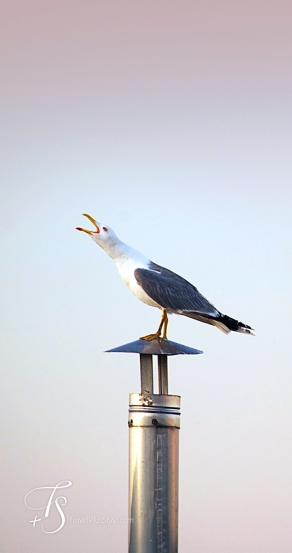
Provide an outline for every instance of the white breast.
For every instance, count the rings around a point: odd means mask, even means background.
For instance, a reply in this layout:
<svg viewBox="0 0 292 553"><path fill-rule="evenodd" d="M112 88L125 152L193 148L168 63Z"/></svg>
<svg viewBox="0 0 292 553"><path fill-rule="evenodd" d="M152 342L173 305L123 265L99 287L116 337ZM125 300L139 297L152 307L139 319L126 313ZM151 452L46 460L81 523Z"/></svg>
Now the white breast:
<svg viewBox="0 0 292 553"><path fill-rule="evenodd" d="M128 255L115 260L118 270L123 280L130 290L139 300L148 305L154 307L161 308L161 306L151 299L137 282L134 273L135 269L139 268L143 268L148 269L148 266L151 261L138 252L129 248Z"/></svg>

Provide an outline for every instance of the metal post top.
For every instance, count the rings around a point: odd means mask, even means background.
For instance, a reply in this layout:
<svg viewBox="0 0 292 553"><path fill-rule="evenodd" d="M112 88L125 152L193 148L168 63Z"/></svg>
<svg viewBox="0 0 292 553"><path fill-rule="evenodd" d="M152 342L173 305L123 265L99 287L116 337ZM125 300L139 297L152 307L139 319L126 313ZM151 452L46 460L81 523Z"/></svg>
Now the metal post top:
<svg viewBox="0 0 292 553"><path fill-rule="evenodd" d="M169 356L176 355L191 355L200 354L204 353L200 350L196 349L162 338L158 338L150 341L141 339L116 347L105 352L119 352L134 353L150 355L165 355Z"/></svg>

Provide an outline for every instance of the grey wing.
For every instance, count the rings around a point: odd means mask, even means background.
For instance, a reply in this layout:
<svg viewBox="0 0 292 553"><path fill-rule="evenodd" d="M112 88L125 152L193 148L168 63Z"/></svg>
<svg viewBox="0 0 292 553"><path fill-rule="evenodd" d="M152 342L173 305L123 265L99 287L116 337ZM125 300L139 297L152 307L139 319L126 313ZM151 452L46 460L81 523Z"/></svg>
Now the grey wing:
<svg viewBox="0 0 292 553"><path fill-rule="evenodd" d="M218 315L218 310L203 296L199 292L196 287L175 273L151 262L150 269L136 269L134 273L138 283L151 298L162 307L175 313L196 313L214 316Z"/></svg>

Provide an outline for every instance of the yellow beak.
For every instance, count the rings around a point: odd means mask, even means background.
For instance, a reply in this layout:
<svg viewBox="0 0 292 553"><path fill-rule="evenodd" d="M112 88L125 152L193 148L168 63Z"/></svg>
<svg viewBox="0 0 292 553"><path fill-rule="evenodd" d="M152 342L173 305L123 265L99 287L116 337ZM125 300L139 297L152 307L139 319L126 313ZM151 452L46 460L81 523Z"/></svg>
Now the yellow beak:
<svg viewBox="0 0 292 553"><path fill-rule="evenodd" d="M82 231L91 235L91 234L95 233L99 233L100 231L100 229L94 218L92 217L88 214L82 214L89 219L91 223L95 226L96 230L95 231L86 229L81 227L76 227L76 230Z"/></svg>

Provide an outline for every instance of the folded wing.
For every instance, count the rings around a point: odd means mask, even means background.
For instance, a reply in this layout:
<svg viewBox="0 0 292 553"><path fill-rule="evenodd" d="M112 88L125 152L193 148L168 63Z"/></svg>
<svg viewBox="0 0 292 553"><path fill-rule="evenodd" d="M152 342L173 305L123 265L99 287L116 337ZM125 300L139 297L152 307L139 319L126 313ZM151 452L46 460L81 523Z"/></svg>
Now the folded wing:
<svg viewBox="0 0 292 553"><path fill-rule="evenodd" d="M219 315L218 310L198 291L196 287L175 273L151 262L149 269L145 269L139 268L134 271L135 277L138 283L149 296L163 308L170 312L190 316L191 313L203 314L211 317L215 317Z"/></svg>

